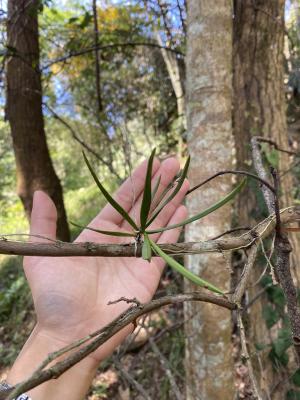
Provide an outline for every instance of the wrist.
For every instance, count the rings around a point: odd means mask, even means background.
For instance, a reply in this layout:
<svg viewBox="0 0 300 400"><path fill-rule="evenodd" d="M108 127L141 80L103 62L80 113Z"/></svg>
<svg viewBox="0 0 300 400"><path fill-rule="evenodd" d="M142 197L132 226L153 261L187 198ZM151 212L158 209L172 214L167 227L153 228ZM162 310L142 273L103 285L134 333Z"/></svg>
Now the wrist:
<svg viewBox="0 0 300 400"><path fill-rule="evenodd" d="M55 398L74 399L82 399L88 390L97 369L98 365L95 359L91 357L87 357L71 368L63 374L57 379L46 382L26 393L32 397L32 400L36 400L41 399L46 400ZM42 362L46 359L49 354L58 350L71 343L64 343L57 339L51 338L47 332L40 329L36 326L26 343L14 364L8 376L7 381L9 384L14 385L29 378ZM72 353L68 352L50 363L46 368L50 367Z"/></svg>

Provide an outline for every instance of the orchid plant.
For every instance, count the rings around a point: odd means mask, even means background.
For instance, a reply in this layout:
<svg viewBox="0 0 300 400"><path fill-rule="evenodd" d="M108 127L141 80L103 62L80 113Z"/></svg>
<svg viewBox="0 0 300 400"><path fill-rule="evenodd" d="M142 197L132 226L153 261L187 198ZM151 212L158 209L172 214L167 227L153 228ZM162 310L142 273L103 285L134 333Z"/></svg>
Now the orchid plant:
<svg viewBox="0 0 300 400"><path fill-rule="evenodd" d="M169 255L164 252L150 237L151 234L157 233L184 226L202 218L226 204L238 194L245 184L246 179L243 179L230 193L213 205L201 212L193 216L186 219L180 223L171 225L153 230L149 229L150 226L160 213L176 195L181 188L187 176L190 161L190 157L187 158L183 169L171 187L166 188L157 200L156 197L160 183L161 177L159 177L152 189L152 167L156 150L155 148L152 152L148 161L143 196L140 211L140 222L139 226L123 208L114 199L102 185L84 152L83 153L84 159L90 172L100 191L113 208L125 219L132 228L131 232L124 232L110 231L81 226L74 223L73 224L78 227L91 230L102 234L115 236L132 237L138 242L142 241L142 258L150 262L153 254L162 258L172 268L197 285L205 288L213 292L223 295L225 294L222 290L191 272Z"/></svg>

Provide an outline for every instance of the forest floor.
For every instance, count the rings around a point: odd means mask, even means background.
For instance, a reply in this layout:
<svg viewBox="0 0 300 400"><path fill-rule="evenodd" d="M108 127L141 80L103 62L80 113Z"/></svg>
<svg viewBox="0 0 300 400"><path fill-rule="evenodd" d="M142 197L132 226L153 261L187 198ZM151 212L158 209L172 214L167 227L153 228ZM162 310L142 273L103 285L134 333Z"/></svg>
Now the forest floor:
<svg viewBox="0 0 300 400"><path fill-rule="evenodd" d="M117 400L129 400L152 399L171 400L181 393L183 398L185 376L184 371L184 335L183 331L184 319L182 306L174 305L151 314L140 321L136 329L108 360L100 366L86 400L100 400L104 399ZM2 256L0 262L0 380L5 378L10 365L12 364L35 324L35 317L30 292L22 268L20 257L6 257ZM182 280L170 270L166 269L156 296L178 293L182 290Z"/></svg>

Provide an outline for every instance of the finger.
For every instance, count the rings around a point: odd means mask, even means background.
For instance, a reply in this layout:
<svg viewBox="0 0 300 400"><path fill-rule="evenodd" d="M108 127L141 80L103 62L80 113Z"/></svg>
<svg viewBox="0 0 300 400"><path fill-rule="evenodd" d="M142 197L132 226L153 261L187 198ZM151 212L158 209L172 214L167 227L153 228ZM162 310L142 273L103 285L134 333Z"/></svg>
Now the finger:
<svg viewBox="0 0 300 400"><path fill-rule="evenodd" d="M50 197L46 193L42 191L35 191L33 198L33 204L31 216L30 221L30 235L37 235L37 237L32 237L30 241L41 242L49 242L49 240L55 240L56 238L57 214L56 207L54 203Z"/></svg>
<svg viewBox="0 0 300 400"><path fill-rule="evenodd" d="M171 225L170 221L175 214L177 210L180 206L190 186L188 180L185 180L180 190L171 202L167 204L158 216L153 222L147 229L150 231L155 229L162 228L168 225ZM157 241L164 232L151 235L151 240Z"/></svg>
<svg viewBox="0 0 300 400"><path fill-rule="evenodd" d="M171 182L178 172L180 168L178 160L174 158L169 158L163 162L158 170L157 170L152 179L152 187L161 175L161 181L157 193L155 197L158 198ZM130 216L135 219L138 225L140 220L140 209L143 196L143 192L142 192L129 212ZM129 229L129 224L124 220L121 226L125 229Z"/></svg>
<svg viewBox="0 0 300 400"><path fill-rule="evenodd" d="M92 231L88 229L84 229L75 240L74 242L84 242L107 243L129 243L133 241L133 238L128 237L124 237L114 236L102 234L98 232ZM121 228L117 225L110 222L106 220L101 220L97 221L97 226L94 219L93 223L95 223L95 229L100 229L112 232L116 231L121 233L121 231L126 232L125 230ZM89 226L92 227L91 223Z"/></svg>
<svg viewBox="0 0 300 400"><path fill-rule="evenodd" d="M144 186L146 173L147 169L148 160L146 160L133 172L132 177L130 177L123 183L114 196L114 199L123 207L126 212L130 211L136 198L138 198L143 190ZM108 203L103 209L91 222L88 226L95 227L101 228L98 225L99 221L104 220L108 221L117 225L121 224L123 217ZM153 163L152 174L155 174L158 169L159 169L160 163L158 159L154 159Z"/></svg>
<svg viewBox="0 0 300 400"><path fill-rule="evenodd" d="M30 221L30 241L37 242L49 242L49 240L56 240L57 213L56 206L52 200L45 192L41 191L35 191L33 198L33 204ZM32 261L39 259L39 257L24 257L24 266L26 274L28 273L27 268Z"/></svg>
<svg viewBox="0 0 300 400"><path fill-rule="evenodd" d="M182 227L174 229L168 231L162 232L158 240L158 243L176 243L179 237ZM169 222L170 225L179 223L185 219L186 219L188 214L185 206L183 205L182 205L178 207L176 211L171 218ZM162 270L165 264L164 260L160 258L158 258L155 262L158 267Z"/></svg>

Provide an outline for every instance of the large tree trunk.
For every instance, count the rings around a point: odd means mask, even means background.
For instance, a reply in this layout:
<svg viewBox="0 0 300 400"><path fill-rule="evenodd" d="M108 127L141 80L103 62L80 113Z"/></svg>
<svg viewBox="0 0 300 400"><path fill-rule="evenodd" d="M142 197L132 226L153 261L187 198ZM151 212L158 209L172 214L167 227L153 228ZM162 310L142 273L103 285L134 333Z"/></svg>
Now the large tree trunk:
<svg viewBox="0 0 300 400"><path fill-rule="evenodd" d="M234 6L234 54L233 58L234 68L234 128L237 150L237 168L249 168L251 157L249 146L251 135L258 135L274 140L280 147L285 149L289 148L287 131L285 93L284 86L284 54L283 50L284 42L284 0L236 0ZM282 191L281 202L282 208L293 204L292 191L293 186L291 174L285 174L281 184ZM248 217L253 209L253 203L247 201L248 195L245 191L244 197L240 197L239 210L240 215L239 222L244 223L249 221ZM291 234L293 250L292 258L295 276L300 280L300 271L296 266L300 257L300 243L296 235ZM289 155L280 152L278 169L282 172L288 170L290 163ZM247 209L244 204L248 204Z"/></svg>
<svg viewBox="0 0 300 400"><path fill-rule="evenodd" d="M7 26L8 44L15 54L7 60L7 95L6 116L10 124L16 161L17 173L17 191L22 201L27 215L31 213L33 192L38 189L43 190L49 194L55 203L58 211L58 238L65 240L69 240L69 231L63 201L62 189L58 178L54 170L46 142L42 109L42 99L41 76L39 68L38 16L38 8L40 4L38 0L27 2L23 0L9 0L8 5L8 21Z"/></svg>
<svg viewBox="0 0 300 400"><path fill-rule="evenodd" d="M188 146L192 161L189 177L192 185L196 184L218 171L232 168L233 141L232 136L232 15L231 0L188 0L188 27L186 71L187 79L187 104ZM187 399L220 400L234 398L233 369L231 339L231 314L213 305L194 302L185 306L186 362ZM230 288L230 269L224 255L197 255L187 258L187 267L205 279L226 290ZM231 220L231 206L227 206L201 220L188 226L186 233L186 241L198 241L207 239L229 228ZM188 207L190 215L206 208L231 190L231 178L223 177L193 194L188 200ZM186 283L186 291L195 289L190 283Z"/></svg>
<svg viewBox="0 0 300 400"><path fill-rule="evenodd" d="M274 140L282 148L288 149L288 144L284 87L284 65L283 61L284 29L284 0L235 0L234 5L234 31L233 63L234 69L233 80L234 92L233 123L237 154L237 169L249 169L251 162L250 140L252 135L258 135ZM262 311L265 300L261 295L261 301L257 301L250 310L250 325L249 334L251 343L265 343L269 336L267 329L262 319ZM246 225L253 224L258 215L253 190L249 189L244 191L238 200L238 217L239 225ZM292 205L292 176L286 173L281 183L282 188L281 207ZM273 370L266 352L265 357L261 354L261 359L264 371L265 382L261 381L261 387L270 388L275 379ZM284 153L280 153L278 167L281 172L287 170L290 164L289 156ZM300 256L300 248L296 236L292 237L294 268ZM259 284L249 289L249 297L253 298L260 289ZM257 268L251 282L255 283L262 272ZM298 281L300 277L299 267L293 271ZM283 395L279 393L272 398L281 399Z"/></svg>

